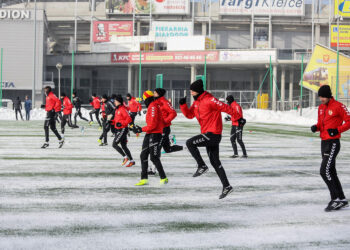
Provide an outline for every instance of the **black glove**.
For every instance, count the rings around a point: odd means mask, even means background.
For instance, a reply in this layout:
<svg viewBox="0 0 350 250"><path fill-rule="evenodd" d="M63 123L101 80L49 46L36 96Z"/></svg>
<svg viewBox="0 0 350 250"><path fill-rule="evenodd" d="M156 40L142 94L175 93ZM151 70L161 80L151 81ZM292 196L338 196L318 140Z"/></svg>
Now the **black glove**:
<svg viewBox="0 0 350 250"><path fill-rule="evenodd" d="M148 112L145 110L142 112L145 114Z"/></svg>
<svg viewBox="0 0 350 250"><path fill-rule="evenodd" d="M180 106L181 105L186 104L186 99L187 99L185 96L183 99L182 97L179 101Z"/></svg>
<svg viewBox="0 0 350 250"><path fill-rule="evenodd" d="M227 116L223 119L225 119L225 121L231 121L231 117L229 116Z"/></svg>
<svg viewBox="0 0 350 250"><path fill-rule="evenodd" d="M241 117L238 121L239 127L243 127L246 123L246 119L242 118Z"/></svg>
<svg viewBox="0 0 350 250"><path fill-rule="evenodd" d="M141 116L141 111L140 112L139 110L138 115Z"/></svg>
<svg viewBox="0 0 350 250"><path fill-rule="evenodd" d="M339 134L339 133L338 129L329 129L327 130L330 136L333 137Z"/></svg>
<svg viewBox="0 0 350 250"><path fill-rule="evenodd" d="M43 104L42 103L41 108L45 108L45 104Z"/></svg>
<svg viewBox="0 0 350 250"><path fill-rule="evenodd" d="M142 128L136 125L134 127L134 133L142 133Z"/></svg>
<svg viewBox="0 0 350 250"><path fill-rule="evenodd" d="M236 122L238 122L238 126L240 127L244 127L245 123L246 125L247 120L243 118L241 118Z"/></svg>
<svg viewBox="0 0 350 250"><path fill-rule="evenodd" d="M117 124L116 122L116 127L121 127L122 125L119 121Z"/></svg>
<svg viewBox="0 0 350 250"><path fill-rule="evenodd" d="M314 125L312 127L311 125L311 130L313 133L317 132L317 127L318 126Z"/></svg>

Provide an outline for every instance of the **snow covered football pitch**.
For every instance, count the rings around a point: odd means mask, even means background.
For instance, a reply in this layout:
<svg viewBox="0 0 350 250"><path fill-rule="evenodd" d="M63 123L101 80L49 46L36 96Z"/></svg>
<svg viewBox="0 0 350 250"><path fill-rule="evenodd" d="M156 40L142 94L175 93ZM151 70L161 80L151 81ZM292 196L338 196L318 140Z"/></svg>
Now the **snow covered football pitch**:
<svg viewBox="0 0 350 250"><path fill-rule="evenodd" d="M97 143L99 132L96 127L86 127L84 135L78 130L66 129L66 145L61 149L57 149L57 139L52 136L50 148L43 150L39 148L43 142L43 121L24 122L0 121L0 249L204 249L265 248L350 249L350 208L329 214L322 211L329 200L328 190L319 175L320 155L320 141L317 135L312 135L308 127L248 123L245 128L244 139L249 155L249 159L231 159L232 152L229 140L229 125L225 125L224 134L221 145L221 160L235 191L224 200L218 200L221 189L221 184L213 168L203 177L191 178L196 166L188 151L162 155L162 161L169 179L169 185L159 187L159 177L150 177L150 187L133 187L140 177L140 166L139 157L143 136L137 139L133 135L129 140L129 146L137 162L136 166L130 169L121 167L121 158L111 146L99 147ZM346 194L350 196L350 133L345 133L342 140L342 149L337 161L338 171ZM185 144L186 139L198 133L199 129L195 123L174 122L173 133L177 135L178 144ZM110 145L113 138L108 137ZM206 155L205 160L210 164Z"/></svg>

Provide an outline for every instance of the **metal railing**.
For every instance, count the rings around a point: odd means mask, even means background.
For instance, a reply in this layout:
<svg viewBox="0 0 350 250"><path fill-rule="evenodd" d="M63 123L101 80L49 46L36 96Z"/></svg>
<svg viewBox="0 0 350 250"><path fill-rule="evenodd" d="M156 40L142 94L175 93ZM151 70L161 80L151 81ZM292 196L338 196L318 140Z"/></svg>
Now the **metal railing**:
<svg viewBox="0 0 350 250"><path fill-rule="evenodd" d="M311 50L307 49L277 49L277 55L278 59L283 60L301 60L302 56L303 54L304 56L304 60L307 61L311 58L312 52Z"/></svg>

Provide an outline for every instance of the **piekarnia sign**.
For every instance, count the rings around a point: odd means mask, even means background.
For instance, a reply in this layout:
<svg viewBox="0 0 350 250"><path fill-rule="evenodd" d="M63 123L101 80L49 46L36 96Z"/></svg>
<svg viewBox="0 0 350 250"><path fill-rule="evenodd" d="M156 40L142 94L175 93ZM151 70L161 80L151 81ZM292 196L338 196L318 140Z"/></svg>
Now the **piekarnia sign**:
<svg viewBox="0 0 350 250"><path fill-rule="evenodd" d="M305 13L304 5L306 0L220 0L220 14L223 15L251 15L251 14L263 16L269 15L278 16L303 16Z"/></svg>

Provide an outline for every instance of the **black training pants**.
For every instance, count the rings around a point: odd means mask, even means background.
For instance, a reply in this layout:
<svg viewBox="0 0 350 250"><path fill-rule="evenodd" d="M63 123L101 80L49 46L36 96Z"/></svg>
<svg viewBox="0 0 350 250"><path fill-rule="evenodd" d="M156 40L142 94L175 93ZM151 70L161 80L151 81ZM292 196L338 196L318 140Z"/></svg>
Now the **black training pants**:
<svg viewBox="0 0 350 250"><path fill-rule="evenodd" d="M101 140L103 139L105 144L106 142L107 144L107 135L110 130L111 130L111 125L109 121L108 122L106 118L102 118L102 123L103 131L100 137L98 138Z"/></svg>
<svg viewBox="0 0 350 250"><path fill-rule="evenodd" d="M66 114L68 115L63 115L61 123L61 131L63 135L65 131L65 126L67 123L69 127L73 128L75 127L72 123L71 114Z"/></svg>
<svg viewBox="0 0 350 250"><path fill-rule="evenodd" d="M206 147L206 148L211 164L214 168L221 181L223 186L226 187L230 185L228 180L224 169L219 158L219 144L221 141L221 134L205 133L206 134L201 134L188 139L186 143L187 147L191 154L197 162L198 167L202 167L206 166L206 165L199 151L198 147Z"/></svg>
<svg viewBox="0 0 350 250"><path fill-rule="evenodd" d="M77 118L79 115L80 119L81 119L88 122L88 118L87 120L86 118L82 116L81 109L82 108L77 108L75 113L74 116L74 124L77 125Z"/></svg>
<svg viewBox="0 0 350 250"><path fill-rule="evenodd" d="M51 111L47 112L46 118L44 123L44 127L45 135L46 142L49 142L49 127L50 127L52 131L56 136L59 139L57 140L61 140L62 138L58 132L56 128L56 115L54 111Z"/></svg>
<svg viewBox="0 0 350 250"><path fill-rule="evenodd" d="M100 127L102 126L102 125L99 118L99 113L100 109L93 109L93 110L89 112L91 122L92 120L93 122L93 118L92 115L95 114L96 119Z"/></svg>
<svg viewBox="0 0 350 250"><path fill-rule="evenodd" d="M19 113L22 121L23 119L23 118L22 114L21 109L15 109L15 112L16 120L18 120L18 115L17 114Z"/></svg>
<svg viewBox="0 0 350 250"><path fill-rule="evenodd" d="M231 142L234 152L235 155L238 155L238 153L236 141L238 142L242 150L244 156L246 156L247 155L245 146L242 139L243 129L243 127L236 126L232 126L231 131L231 133L230 138Z"/></svg>
<svg viewBox="0 0 350 250"><path fill-rule="evenodd" d="M338 138L333 140L325 140L321 141L321 147L322 161L320 171L321 176L327 185L330 192L331 197L332 201L338 198L341 199L345 199L345 198L341 184L337 175L336 166L336 158L340 150L340 142Z"/></svg>
<svg viewBox="0 0 350 250"><path fill-rule="evenodd" d="M63 116L62 118L62 113L60 110L59 112L55 112L55 117L56 121L60 123L61 121L62 123Z"/></svg>
<svg viewBox="0 0 350 250"><path fill-rule="evenodd" d="M155 166L157 170L159 173L161 179L165 179L166 177L162 164L160 160L161 150L161 144L162 134L147 134L145 135L142 147L142 151L140 156L142 169L141 175L141 179L148 179L148 158L150 155L150 159Z"/></svg>
<svg viewBox="0 0 350 250"><path fill-rule="evenodd" d="M129 125L133 127L135 126L134 121L135 123L135 119L137 115L137 112L130 112L130 116L132 119L132 121Z"/></svg>
<svg viewBox="0 0 350 250"><path fill-rule="evenodd" d="M163 130L162 139L162 143L161 143L164 150L167 153L175 152L183 150L183 147L178 145L176 145L170 146L170 141L169 136L171 132L170 125L169 127L165 127Z"/></svg>
<svg viewBox="0 0 350 250"><path fill-rule="evenodd" d="M126 155L129 160L133 160L131 153L127 146L127 138L128 128L125 128L121 129L116 129L115 132L115 136L112 147L117 150L124 158ZM121 146L118 145L120 144Z"/></svg>

